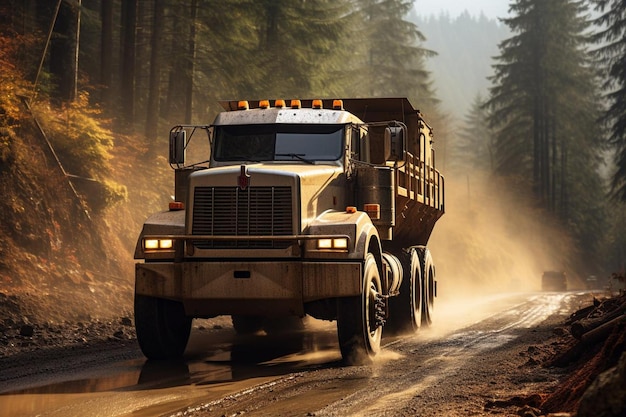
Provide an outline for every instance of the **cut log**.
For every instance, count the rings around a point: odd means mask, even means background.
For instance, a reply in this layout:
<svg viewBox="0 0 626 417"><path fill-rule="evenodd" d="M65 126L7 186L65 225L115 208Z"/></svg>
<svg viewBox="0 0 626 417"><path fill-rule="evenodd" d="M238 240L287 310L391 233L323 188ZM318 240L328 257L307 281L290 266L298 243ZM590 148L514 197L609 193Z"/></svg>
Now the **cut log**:
<svg viewBox="0 0 626 417"><path fill-rule="evenodd" d="M597 328L605 323L609 322L618 317L622 316L626 311L626 302L614 310L596 318L582 319L571 324L570 330L571 334L580 341L584 334Z"/></svg>

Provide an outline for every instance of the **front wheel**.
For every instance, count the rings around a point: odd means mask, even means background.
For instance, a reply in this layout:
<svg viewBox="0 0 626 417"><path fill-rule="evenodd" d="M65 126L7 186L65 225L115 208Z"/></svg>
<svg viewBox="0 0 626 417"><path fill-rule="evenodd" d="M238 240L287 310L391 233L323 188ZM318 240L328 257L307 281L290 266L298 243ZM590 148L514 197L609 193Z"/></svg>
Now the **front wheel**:
<svg viewBox="0 0 626 417"><path fill-rule="evenodd" d="M382 328L384 321L384 300L382 296L382 286L379 271L373 254L368 254L365 259L363 269L363 287L361 296L341 298L337 300L337 324L339 344L343 359L347 364L354 365L369 363L374 356L379 352L382 334Z"/></svg>
<svg viewBox="0 0 626 417"><path fill-rule="evenodd" d="M181 357L186 347L190 334L192 318L185 315L182 303L176 301L135 294L134 302L135 320L135 325L138 342L143 353L147 358L156 360L173 359Z"/></svg>

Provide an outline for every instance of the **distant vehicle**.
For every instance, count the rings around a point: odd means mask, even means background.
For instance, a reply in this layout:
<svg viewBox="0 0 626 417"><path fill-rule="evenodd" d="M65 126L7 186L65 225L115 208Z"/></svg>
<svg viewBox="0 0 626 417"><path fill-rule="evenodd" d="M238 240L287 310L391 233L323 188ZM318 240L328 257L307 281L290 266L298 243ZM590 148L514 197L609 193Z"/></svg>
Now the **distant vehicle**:
<svg viewBox="0 0 626 417"><path fill-rule="evenodd" d="M567 291L567 280L566 273L562 271L545 271L542 276L542 290L547 291Z"/></svg>
<svg viewBox="0 0 626 417"><path fill-rule="evenodd" d="M591 275L586 278L587 289L593 290L598 288L598 281L596 276L595 275Z"/></svg>

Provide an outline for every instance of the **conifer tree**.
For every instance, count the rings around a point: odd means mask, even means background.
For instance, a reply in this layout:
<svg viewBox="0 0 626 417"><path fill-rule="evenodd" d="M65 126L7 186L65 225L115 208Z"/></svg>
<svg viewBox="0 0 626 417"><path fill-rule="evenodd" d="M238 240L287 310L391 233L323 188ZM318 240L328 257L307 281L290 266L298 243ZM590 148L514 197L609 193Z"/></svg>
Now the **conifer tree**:
<svg viewBox="0 0 626 417"><path fill-rule="evenodd" d="M491 172L493 169L493 147L494 135L492 131L488 126L488 111L484 107L485 101L479 93L475 98L470 110L464 119L463 126L458 134L458 141L455 151L458 155L456 159L459 161L459 165L466 169L479 169Z"/></svg>
<svg viewBox="0 0 626 417"><path fill-rule="evenodd" d="M501 53L494 67L493 85L487 106L491 110L490 125L496 129L496 172L520 179L530 189L540 205L560 218L570 229L582 247L595 246L602 228L596 223L602 219L601 204L603 189L598 172L600 158L602 135L598 120L600 108L595 75L591 68L586 46L585 32L588 26L584 13L586 9L583 2L571 0L517 0L510 5L513 17L503 20L511 29L514 35L500 44Z"/></svg>
<svg viewBox="0 0 626 417"><path fill-rule="evenodd" d="M408 96L411 101L427 107L420 109L434 113L437 105L429 73L425 68L425 60L436 53L424 48L420 44L426 39L414 23L406 20L414 2L405 0L361 0L357 3L362 29L354 36L362 41L360 68L362 76L357 78L361 86L360 93L365 96L378 97Z"/></svg>
<svg viewBox="0 0 626 417"><path fill-rule="evenodd" d="M610 126L609 142L616 149L616 169L612 182L612 190L615 197L622 202L626 201L626 1L620 0L593 0L597 9L602 13L595 23L602 29L594 36L595 41L604 44L596 51L596 55L607 72L607 77L603 87L608 91L609 107L604 117L605 122Z"/></svg>

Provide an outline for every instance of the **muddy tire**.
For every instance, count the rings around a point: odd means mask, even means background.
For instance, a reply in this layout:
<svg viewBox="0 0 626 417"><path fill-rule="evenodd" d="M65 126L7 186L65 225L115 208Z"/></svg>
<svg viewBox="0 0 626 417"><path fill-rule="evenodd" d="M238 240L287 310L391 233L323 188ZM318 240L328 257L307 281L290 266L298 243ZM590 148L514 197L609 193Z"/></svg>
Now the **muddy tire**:
<svg viewBox="0 0 626 417"><path fill-rule="evenodd" d="M242 335L248 335L253 334L259 331L263 328L264 320L263 316L233 315L232 315L231 318L233 326L237 334Z"/></svg>
<svg viewBox="0 0 626 417"><path fill-rule="evenodd" d="M415 249L410 249L409 252L402 252L399 258L405 275L400 287L400 293L397 297L390 298L389 303L390 312L389 316L388 327L391 332L395 334L412 334L416 332L420 329L423 318L422 310L423 304L423 286L421 262Z"/></svg>
<svg viewBox="0 0 626 417"><path fill-rule="evenodd" d="M372 254L368 254L364 261L363 274L363 290L361 296L338 298L337 303L337 326L339 343L342 356L345 363L351 365L357 365L370 363L372 358L379 352L382 334L382 316L384 312L384 303L382 299L382 286L379 271L375 259Z"/></svg>
<svg viewBox="0 0 626 417"><path fill-rule="evenodd" d="M134 302L135 324L138 342L143 353L148 359L159 360L173 359L181 357L185 350L190 334L192 318L185 315L182 303L170 300L140 295L136 294Z"/></svg>
<svg viewBox="0 0 626 417"><path fill-rule="evenodd" d="M430 251L424 245L416 248L419 259L420 259L421 271L423 279L423 293L422 316L422 325L427 327L431 325L434 309L435 287L436 280L434 263Z"/></svg>

